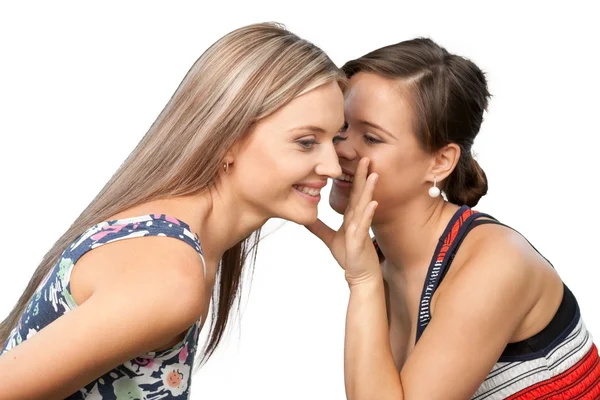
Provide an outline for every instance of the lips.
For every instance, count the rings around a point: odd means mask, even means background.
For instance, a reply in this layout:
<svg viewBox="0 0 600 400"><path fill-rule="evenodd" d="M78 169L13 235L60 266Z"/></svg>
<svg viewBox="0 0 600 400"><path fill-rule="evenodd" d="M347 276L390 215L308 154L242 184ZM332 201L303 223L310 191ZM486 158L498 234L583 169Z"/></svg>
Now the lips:
<svg viewBox="0 0 600 400"><path fill-rule="evenodd" d="M300 185L293 185L294 188L300 192L314 197L319 196L321 188L317 188Z"/></svg>
<svg viewBox="0 0 600 400"><path fill-rule="evenodd" d="M344 168L342 168L342 175L337 178L333 180L333 184L338 187L343 188L348 188L352 187L353 183L354 174L348 170Z"/></svg>
<svg viewBox="0 0 600 400"><path fill-rule="evenodd" d="M303 197L313 203L318 203L320 199L320 192L322 188L326 186L327 181L318 180L316 181L301 182L292 186L295 191Z"/></svg>
<svg viewBox="0 0 600 400"><path fill-rule="evenodd" d="M353 175L345 174L347 173L342 173L342 175L336 179L343 181L352 183L353 181Z"/></svg>

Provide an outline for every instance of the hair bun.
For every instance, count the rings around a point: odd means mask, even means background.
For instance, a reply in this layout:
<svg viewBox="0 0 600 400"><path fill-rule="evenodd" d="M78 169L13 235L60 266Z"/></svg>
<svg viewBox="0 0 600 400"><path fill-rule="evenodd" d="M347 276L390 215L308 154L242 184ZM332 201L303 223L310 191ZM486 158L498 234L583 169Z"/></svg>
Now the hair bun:
<svg viewBox="0 0 600 400"><path fill-rule="evenodd" d="M460 156L459 163L448 179L445 192L449 202L459 205L467 205L473 208L488 191L488 184L486 174L477 161L473 157L470 152L465 152Z"/></svg>

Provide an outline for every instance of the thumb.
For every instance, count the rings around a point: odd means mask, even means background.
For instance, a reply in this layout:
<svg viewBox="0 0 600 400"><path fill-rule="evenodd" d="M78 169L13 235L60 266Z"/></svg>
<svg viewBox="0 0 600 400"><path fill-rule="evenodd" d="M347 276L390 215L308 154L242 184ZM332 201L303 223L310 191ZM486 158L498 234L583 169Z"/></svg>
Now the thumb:
<svg viewBox="0 0 600 400"><path fill-rule="evenodd" d="M319 238L329 247L333 240L334 236L336 232L324 223L318 218L314 223L306 225L305 226L309 231Z"/></svg>

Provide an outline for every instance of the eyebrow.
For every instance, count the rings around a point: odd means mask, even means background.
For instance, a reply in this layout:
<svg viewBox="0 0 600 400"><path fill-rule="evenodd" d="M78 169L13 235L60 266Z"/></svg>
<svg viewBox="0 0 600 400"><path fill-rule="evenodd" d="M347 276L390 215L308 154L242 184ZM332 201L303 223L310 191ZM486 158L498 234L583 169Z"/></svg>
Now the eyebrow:
<svg viewBox="0 0 600 400"><path fill-rule="evenodd" d="M309 125L306 125L302 126L296 127L290 130L291 132L296 131L309 131L317 133L326 133L326 131L322 128L317 126ZM338 132L345 126L346 122L344 122L336 132Z"/></svg>
<svg viewBox="0 0 600 400"><path fill-rule="evenodd" d="M291 131L309 131L317 133L325 133L325 130L319 127L311 125L306 125L302 126L296 127L290 130Z"/></svg>
<svg viewBox="0 0 600 400"><path fill-rule="evenodd" d="M392 133L378 125L372 122L365 120L359 120L358 123L364 125L371 127L383 132L388 135L392 138L396 138Z"/></svg>

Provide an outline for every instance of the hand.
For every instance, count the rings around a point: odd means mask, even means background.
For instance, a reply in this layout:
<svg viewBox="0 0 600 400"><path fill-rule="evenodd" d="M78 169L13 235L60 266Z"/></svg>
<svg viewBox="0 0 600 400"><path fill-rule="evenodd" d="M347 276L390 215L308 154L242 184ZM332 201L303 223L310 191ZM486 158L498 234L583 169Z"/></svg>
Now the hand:
<svg viewBox="0 0 600 400"><path fill-rule="evenodd" d="M379 260L374 246L369 235L369 228L378 202L372 200L373 191L378 177L374 172L368 176L369 159L363 158L359 163L354 178L353 185L348 205L345 211L343 224L336 232L320 220L305 227L318 237L328 246L336 260L345 271L346 280L351 286L380 275Z"/></svg>

